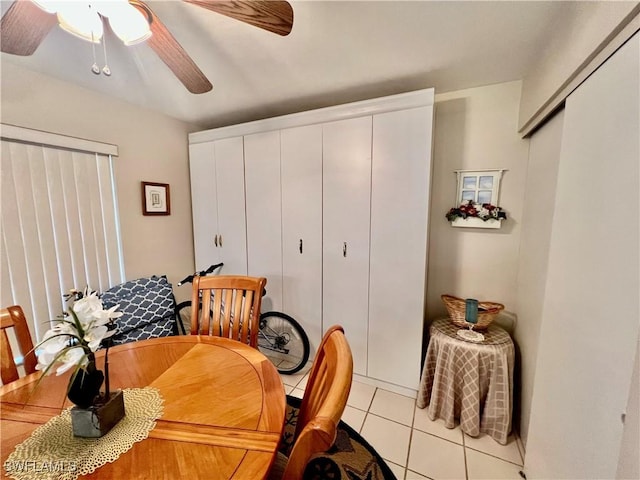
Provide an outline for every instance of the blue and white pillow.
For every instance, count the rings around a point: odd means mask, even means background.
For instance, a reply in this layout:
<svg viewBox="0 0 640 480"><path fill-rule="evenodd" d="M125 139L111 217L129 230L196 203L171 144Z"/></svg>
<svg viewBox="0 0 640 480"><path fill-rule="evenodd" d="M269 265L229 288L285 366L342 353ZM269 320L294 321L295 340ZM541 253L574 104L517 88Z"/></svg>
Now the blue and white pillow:
<svg viewBox="0 0 640 480"><path fill-rule="evenodd" d="M168 336L177 333L177 326L175 318L175 300L172 287L165 276L152 276L129 281L111 288L102 293L101 298L106 309L119 304L119 311L124 314L116 320L117 332L113 337L113 344L116 345L151 338Z"/></svg>

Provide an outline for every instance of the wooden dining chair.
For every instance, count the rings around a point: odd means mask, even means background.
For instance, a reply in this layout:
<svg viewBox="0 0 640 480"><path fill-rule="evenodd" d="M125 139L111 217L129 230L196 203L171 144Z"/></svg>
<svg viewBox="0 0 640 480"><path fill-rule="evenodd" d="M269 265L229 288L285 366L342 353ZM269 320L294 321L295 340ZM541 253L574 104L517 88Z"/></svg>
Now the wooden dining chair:
<svg viewBox="0 0 640 480"><path fill-rule="evenodd" d="M23 358L23 365L26 373L29 374L36 371L37 361L32 340L23 310L20 306L12 306L0 310L0 377L4 385L18 379L19 375L7 333L7 328L13 328L15 333L18 347Z"/></svg>
<svg viewBox="0 0 640 480"><path fill-rule="evenodd" d="M233 339L257 348L260 311L263 292L267 281L264 277L218 275L216 276L196 276L193 281L191 325L191 334L219 336Z"/></svg>
<svg viewBox="0 0 640 480"><path fill-rule="evenodd" d="M302 478L307 464L313 454L327 451L334 443L338 426L346 405L352 383L353 369L353 360L351 351L341 326L335 325L327 330L319 347L311 369L299 412L291 451L288 458L279 453L269 474L269 479L298 480Z"/></svg>

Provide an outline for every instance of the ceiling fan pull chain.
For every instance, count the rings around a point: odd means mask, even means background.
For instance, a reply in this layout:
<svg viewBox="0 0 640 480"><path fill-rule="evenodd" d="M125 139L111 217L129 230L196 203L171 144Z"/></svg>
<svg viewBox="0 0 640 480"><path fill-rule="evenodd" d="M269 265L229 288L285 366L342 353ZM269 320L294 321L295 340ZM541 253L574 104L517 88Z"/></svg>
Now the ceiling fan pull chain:
<svg viewBox="0 0 640 480"><path fill-rule="evenodd" d="M96 58L96 54L94 38L93 31L91 32L92 42L91 40L93 55L93 59L94 61L91 70L94 74L99 75L100 73L100 69L98 65L97 64Z"/></svg>
<svg viewBox="0 0 640 480"><path fill-rule="evenodd" d="M107 55L106 42L106 35L103 35L102 40L103 45L104 61L104 65L102 69L102 73L103 73L107 76L111 76L111 71L108 65Z"/></svg>

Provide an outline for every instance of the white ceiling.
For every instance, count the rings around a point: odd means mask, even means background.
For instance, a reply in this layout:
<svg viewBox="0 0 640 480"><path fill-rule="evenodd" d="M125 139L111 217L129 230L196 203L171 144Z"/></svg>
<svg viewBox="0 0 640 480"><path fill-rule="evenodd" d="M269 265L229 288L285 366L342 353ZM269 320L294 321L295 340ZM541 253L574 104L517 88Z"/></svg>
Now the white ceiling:
<svg viewBox="0 0 640 480"><path fill-rule="evenodd" d="M14 62L27 68L209 128L342 103L429 87L442 92L523 78L531 66L544 52L550 37L571 14L576 2L456 1L290 1L294 11L294 28L288 36L282 37L181 1L147 1L148 4L169 29L213 84L213 91L198 95L190 94L147 45L124 47L114 36L107 36L106 46L111 77L90 73L93 57L91 44L75 38L56 27L31 57L19 57L2 53L1 62ZM102 46L97 47L98 64L103 64ZM2 0L2 14L12 2Z"/></svg>

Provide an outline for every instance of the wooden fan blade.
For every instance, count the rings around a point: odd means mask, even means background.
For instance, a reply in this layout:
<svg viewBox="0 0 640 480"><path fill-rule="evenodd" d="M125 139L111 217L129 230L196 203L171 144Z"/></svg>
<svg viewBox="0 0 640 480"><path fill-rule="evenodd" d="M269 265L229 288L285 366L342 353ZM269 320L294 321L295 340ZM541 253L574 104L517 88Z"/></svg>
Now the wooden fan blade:
<svg viewBox="0 0 640 480"><path fill-rule="evenodd" d="M27 56L32 55L52 28L57 24L57 19L55 15L44 11L29 0L16 0L5 13L0 22L0 50L3 52L16 55Z"/></svg>
<svg viewBox="0 0 640 480"><path fill-rule="evenodd" d="M148 17L152 34L147 43L191 93L197 94L204 93L212 90L212 85L195 63L156 15L152 11L146 4L138 0L131 0L128 2L137 8Z"/></svg>
<svg viewBox="0 0 640 480"><path fill-rule="evenodd" d="M288 35L291 31L293 24L293 10L291 6L287 1L275 0L258 0L254 1L238 0L225 1L211 0L182 0L188 3L190 3L252 25L277 34L283 36Z"/></svg>

